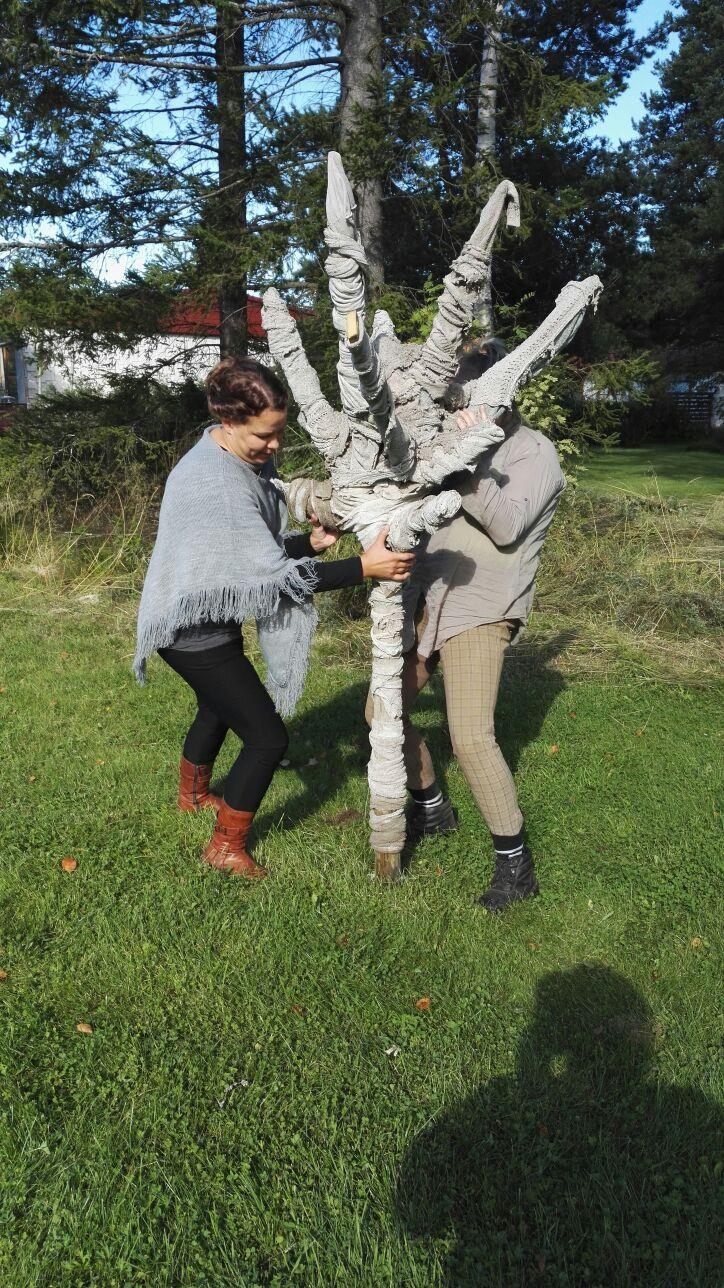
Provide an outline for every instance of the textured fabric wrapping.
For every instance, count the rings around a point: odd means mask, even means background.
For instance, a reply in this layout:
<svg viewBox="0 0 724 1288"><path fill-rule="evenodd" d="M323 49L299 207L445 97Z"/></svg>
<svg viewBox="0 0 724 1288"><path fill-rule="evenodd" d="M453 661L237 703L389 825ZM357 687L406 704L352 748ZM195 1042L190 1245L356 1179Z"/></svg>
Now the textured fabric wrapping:
<svg viewBox="0 0 724 1288"><path fill-rule="evenodd" d="M458 364L457 352L462 333L471 323L475 304L483 285L489 281L493 243L500 218L504 213L508 226L518 227L520 222L520 205L517 190L509 181L503 181L497 187L483 209L477 227L458 258L452 264L450 273L444 280L444 289L438 303L437 314L430 334L424 343L413 373L413 382L425 386L444 386L452 379Z"/></svg>
<svg viewBox="0 0 724 1288"><path fill-rule="evenodd" d="M358 416L370 413L384 423L388 418L391 406L389 392L386 387L376 349L372 345L365 327L365 287L362 269L368 265L363 247L351 231L343 230L347 213L340 209L336 214L337 227L326 227L323 237L331 252L325 263L333 307L333 322L339 334L339 358L337 369L341 396L345 411ZM352 312L357 313L361 330L360 341L350 345L346 339L346 316Z"/></svg>
<svg viewBox="0 0 724 1288"><path fill-rule="evenodd" d="M291 715L301 695L307 671L309 650L318 618L310 597L316 583L315 559L292 560L285 556L282 535L288 514L282 498L270 480L260 477L250 466L218 446L207 431L169 474L160 511L158 532L144 584L139 611L134 671L140 683L144 683L147 657L160 648L170 647L179 629L208 621L257 621L259 643L267 665L267 687L280 714Z"/></svg>
<svg viewBox="0 0 724 1288"><path fill-rule="evenodd" d="M399 853L403 849L405 837L406 774L403 751L401 676L403 662L401 649L403 618L401 587L398 583L386 582L375 585L370 595L372 652L373 656L370 689L373 706L373 721L370 736L371 754L368 773L371 800L370 813L371 844L374 851L380 853Z"/></svg>
<svg viewBox="0 0 724 1288"><path fill-rule="evenodd" d="M485 280L490 270L490 253L468 244L453 265L450 273L444 280L444 290L438 303L438 308L432 330L424 346L424 351L415 369L414 378L425 384L433 383L443 385L450 381L458 365L458 351L462 331L470 324L473 304L478 295L471 286Z"/></svg>
<svg viewBox="0 0 724 1288"><path fill-rule="evenodd" d="M329 463L336 461L348 444L353 426L344 414L331 407L322 392L319 378L305 355L296 325L279 293L270 287L263 295L262 321L266 330L270 353L282 368L300 412L300 419L307 430L315 446Z"/></svg>
<svg viewBox="0 0 724 1288"><path fill-rule="evenodd" d="M549 363L572 340L579 328L589 306L596 310L603 287L599 277L592 276L579 282L569 282L558 295L554 309L525 341L466 388L468 405L473 407L483 405L493 409L512 406L518 390Z"/></svg>

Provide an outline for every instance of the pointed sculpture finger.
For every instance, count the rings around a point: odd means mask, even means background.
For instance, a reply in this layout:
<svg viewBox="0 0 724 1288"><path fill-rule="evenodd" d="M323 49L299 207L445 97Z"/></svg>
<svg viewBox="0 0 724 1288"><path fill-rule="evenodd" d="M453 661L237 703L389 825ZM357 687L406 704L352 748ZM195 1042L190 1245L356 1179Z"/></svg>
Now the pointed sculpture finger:
<svg viewBox="0 0 724 1288"><path fill-rule="evenodd" d="M350 425L344 414L333 409L322 393L318 376L306 357L296 324L282 298L274 288L269 288L263 295L262 320L267 336L270 353L280 366L289 384L292 394L300 409L300 416L315 446L330 465L342 454L350 438Z"/></svg>
<svg viewBox="0 0 724 1288"><path fill-rule="evenodd" d="M325 263L333 307L333 320L339 339L338 381L344 410L354 417L371 415L381 435L385 432L391 408L391 398L383 376L376 348L371 344L365 325L365 283L363 270L367 268L367 260L356 225L356 205L353 191L345 172L339 152L328 153L328 178L326 202L327 225L323 238L331 251Z"/></svg>
<svg viewBox="0 0 724 1288"><path fill-rule="evenodd" d="M450 382L458 366L457 352L465 330L472 322L474 305L482 288L490 279L492 248L500 219L505 213L508 226L517 227L520 223L520 207L518 194L514 185L506 180L499 184L483 209L477 227L447 275L432 329L411 372L413 383L435 391L445 387Z"/></svg>
<svg viewBox="0 0 724 1288"><path fill-rule="evenodd" d="M511 407L518 390L548 364L575 336L589 307L596 309L603 286L599 278L592 276L580 282L569 282L558 295L554 309L525 341L466 388L468 406L485 405L495 418L502 409Z"/></svg>

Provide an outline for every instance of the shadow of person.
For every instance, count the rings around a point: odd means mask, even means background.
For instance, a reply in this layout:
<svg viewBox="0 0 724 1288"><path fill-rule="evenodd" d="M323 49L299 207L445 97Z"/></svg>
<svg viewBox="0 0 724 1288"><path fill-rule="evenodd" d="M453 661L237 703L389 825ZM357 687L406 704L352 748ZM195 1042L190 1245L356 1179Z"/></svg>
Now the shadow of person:
<svg viewBox="0 0 724 1288"><path fill-rule="evenodd" d="M722 1281L722 1235L716 1153L722 1142L723 1115L712 1100L696 1089L658 1085L649 1074L657 1030L645 1000L625 979L605 966L584 964L547 975L538 984L532 1023L520 1042L515 1075L494 1079L440 1118L413 1141L402 1163L396 1198L397 1216L402 1228L424 1244L441 1269L439 1279L430 1266L430 1281L454 1285L573 1285L719 1288Z"/></svg>
<svg viewBox="0 0 724 1288"><path fill-rule="evenodd" d="M564 675L554 664L557 658L576 641L578 632L567 627L545 641L530 641L524 636L520 643L514 644L506 652L496 714L496 732L499 745L512 772L516 771L522 753L527 746L538 738L548 712L558 696L568 685Z"/></svg>

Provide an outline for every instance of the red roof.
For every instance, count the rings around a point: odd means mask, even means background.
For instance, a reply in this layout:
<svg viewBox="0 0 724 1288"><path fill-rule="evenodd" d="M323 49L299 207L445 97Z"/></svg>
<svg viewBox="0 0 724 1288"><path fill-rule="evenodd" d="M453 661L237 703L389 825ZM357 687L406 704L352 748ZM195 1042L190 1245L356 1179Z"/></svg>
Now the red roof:
<svg viewBox="0 0 724 1288"><path fill-rule="evenodd" d="M159 329L162 334L219 336L220 327L220 310L217 302L207 306L197 303L190 292L184 292L177 301L169 318L161 322ZM262 301L260 297L249 294L247 300L248 332L251 339L265 339L266 335L261 318ZM290 306L290 313L297 320L309 312Z"/></svg>

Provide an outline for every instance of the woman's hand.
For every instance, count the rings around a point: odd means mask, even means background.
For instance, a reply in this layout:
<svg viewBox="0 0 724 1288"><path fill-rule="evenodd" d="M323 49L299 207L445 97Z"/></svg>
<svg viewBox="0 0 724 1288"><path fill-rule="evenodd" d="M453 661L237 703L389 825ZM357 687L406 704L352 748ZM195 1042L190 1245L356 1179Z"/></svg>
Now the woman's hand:
<svg viewBox="0 0 724 1288"><path fill-rule="evenodd" d="M312 548L316 553L320 553L329 548L336 543L339 538L339 531L332 529L325 529L319 520L317 514L313 513L309 516L312 527L310 535L310 541Z"/></svg>
<svg viewBox="0 0 724 1288"><path fill-rule="evenodd" d="M412 571L415 561L415 553L405 553L390 551L385 545L385 541L389 533L389 526L381 530L374 542L361 557L363 575L367 578L402 582L408 579Z"/></svg>

